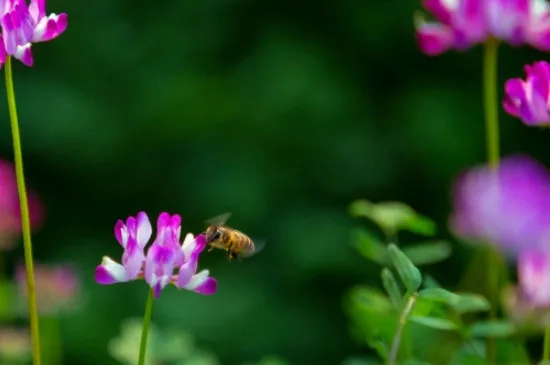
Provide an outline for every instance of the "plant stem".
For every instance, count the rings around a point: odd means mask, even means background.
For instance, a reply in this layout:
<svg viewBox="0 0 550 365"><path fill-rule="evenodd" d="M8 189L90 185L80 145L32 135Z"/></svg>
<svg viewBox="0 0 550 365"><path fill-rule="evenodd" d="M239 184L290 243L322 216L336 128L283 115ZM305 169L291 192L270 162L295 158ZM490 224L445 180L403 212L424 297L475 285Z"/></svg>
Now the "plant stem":
<svg viewBox="0 0 550 365"><path fill-rule="evenodd" d="M11 57L8 55L5 65L5 77L8 107L11 126L15 164L16 176L21 214L22 229L24 249L24 255L27 279L28 300L31 336L33 365L40 365L41 361L40 352L39 320L37 308L33 262L29 212L24 175L22 151L16 106L14 87L13 82Z"/></svg>
<svg viewBox="0 0 550 365"><path fill-rule="evenodd" d="M543 351L543 359L542 357L543 362L548 361L550 361L550 327L547 327L545 330L544 340Z"/></svg>
<svg viewBox="0 0 550 365"><path fill-rule="evenodd" d="M497 88L498 42L494 39L488 39L485 45L483 68L484 100L486 139L486 146L487 160L490 167L498 170L500 157L499 136L498 108L499 106Z"/></svg>
<svg viewBox="0 0 550 365"><path fill-rule="evenodd" d="M145 365L145 358L147 346L148 335L151 322L152 312L154 300L154 296L152 288L150 289L149 292L146 304L145 314L144 314L142 330L140 346L139 352L139 356L138 365Z"/></svg>
<svg viewBox="0 0 550 365"><path fill-rule="evenodd" d="M499 148L498 95L497 89L498 43L496 39L490 38L485 42L484 52L483 71L484 99L486 140L486 145L487 161L490 168L497 172L499 166L500 154ZM488 260L487 275L489 295L491 304L490 314L490 319L494 319L496 316L499 286L499 258L497 253L491 248L488 253ZM494 338L490 337L487 344L488 361L491 365L494 362L495 348Z"/></svg>
<svg viewBox="0 0 550 365"><path fill-rule="evenodd" d="M391 348L387 363L389 365L395 365L404 328L408 320L408 318L414 307L418 294L413 292L410 296L401 314L399 321L398 326L395 333Z"/></svg>

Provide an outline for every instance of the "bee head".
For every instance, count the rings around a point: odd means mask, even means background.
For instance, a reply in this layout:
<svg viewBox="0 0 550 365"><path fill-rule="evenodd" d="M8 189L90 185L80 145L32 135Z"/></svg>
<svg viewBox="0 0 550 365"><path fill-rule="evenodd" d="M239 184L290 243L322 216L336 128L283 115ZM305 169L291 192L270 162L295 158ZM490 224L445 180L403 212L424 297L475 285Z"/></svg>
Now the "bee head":
<svg viewBox="0 0 550 365"><path fill-rule="evenodd" d="M217 227L212 225L208 227L205 233L205 236L208 244L209 243L215 241L221 238L222 234L221 229L220 231Z"/></svg>

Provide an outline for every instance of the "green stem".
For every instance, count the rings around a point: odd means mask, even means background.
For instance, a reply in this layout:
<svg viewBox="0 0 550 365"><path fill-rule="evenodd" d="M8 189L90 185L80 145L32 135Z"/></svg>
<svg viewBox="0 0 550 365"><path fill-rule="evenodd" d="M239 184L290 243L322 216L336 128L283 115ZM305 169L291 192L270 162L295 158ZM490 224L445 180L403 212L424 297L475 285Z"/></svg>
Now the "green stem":
<svg viewBox="0 0 550 365"><path fill-rule="evenodd" d="M153 290L151 289L149 292L146 304L145 314L144 314L142 330L140 346L139 354L138 365L144 365L145 363L148 335L151 322L152 313L154 298Z"/></svg>
<svg viewBox="0 0 550 365"><path fill-rule="evenodd" d="M15 163L16 177L20 204L24 251L24 255L27 279L28 301L31 334L33 365L40 365L41 361L40 354L39 321L37 306L33 265L33 261L29 212L24 176L22 150L21 145L13 81L11 56L8 56L5 65L5 75L7 98L10 121L11 125Z"/></svg>
<svg viewBox="0 0 550 365"><path fill-rule="evenodd" d="M408 320L408 318L413 309L417 299L418 293L414 293L410 295L410 296L406 305L401 314L399 321L398 326L395 333L391 348L387 363L389 365L396 365L397 357L401 340L405 326Z"/></svg>
<svg viewBox="0 0 550 365"><path fill-rule="evenodd" d="M486 139L486 146L487 160L491 168L498 169L500 157L499 138L498 108L499 106L497 89L498 43L495 39L489 39L485 44L484 60L483 65L484 101L485 117Z"/></svg>
<svg viewBox="0 0 550 365"><path fill-rule="evenodd" d="M498 58L498 43L496 39L491 38L486 41L484 50L483 73L484 101L485 117L486 139L486 146L487 160L489 167L495 171L498 169L500 160L498 111L499 104L497 88L498 82L497 74ZM496 316L499 286L499 259L496 253L490 250L488 254L487 280L491 305L490 315L490 319L494 319ZM487 348L489 364L494 363L495 349L494 338L488 338Z"/></svg>
<svg viewBox="0 0 550 365"><path fill-rule="evenodd" d="M544 339L543 352L543 359L542 357L543 362L546 361L550 361L550 327L547 327L545 331Z"/></svg>

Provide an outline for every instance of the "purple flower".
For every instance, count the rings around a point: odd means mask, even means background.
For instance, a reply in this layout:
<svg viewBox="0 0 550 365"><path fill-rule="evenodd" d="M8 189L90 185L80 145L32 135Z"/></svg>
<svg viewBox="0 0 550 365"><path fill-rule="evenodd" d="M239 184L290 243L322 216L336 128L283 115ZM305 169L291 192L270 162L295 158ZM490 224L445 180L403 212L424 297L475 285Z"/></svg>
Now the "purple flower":
<svg viewBox="0 0 550 365"><path fill-rule="evenodd" d="M55 38L65 31L67 24L67 15L64 13L46 15L45 0L31 0L30 4L27 6L26 0L0 0L0 22L2 29L3 47L0 47L0 65L5 62L6 56L10 55L18 59L24 64L31 67L33 63L33 59L31 48L32 43L43 42L48 41Z"/></svg>
<svg viewBox="0 0 550 365"><path fill-rule="evenodd" d="M439 55L451 49L465 50L492 37L499 39L515 46L527 44L544 51L550 50L550 6L544 1L536 0L424 0L423 4L425 9L433 15L436 21L426 21L422 18L417 25L417 40L422 51L429 55Z"/></svg>
<svg viewBox="0 0 550 365"><path fill-rule="evenodd" d="M539 308L550 307L550 253L546 250L529 251L521 252L518 257L518 278L520 291L525 301L529 303L534 307Z"/></svg>
<svg viewBox="0 0 550 365"><path fill-rule="evenodd" d="M515 253L526 249L530 250L542 246L545 237L550 231L550 176L547 170L537 162L526 156L521 155L504 158L498 171L494 171L484 166L475 167L466 173L456 182L454 192L454 211L451 217L451 226L454 232L458 235L498 246L510 253Z"/></svg>
<svg viewBox="0 0 550 365"><path fill-rule="evenodd" d="M505 84L505 96L503 104L505 110L510 114L521 119L526 125L535 126L546 125L550 124L549 104L550 102L550 65L545 61L539 61L524 67L526 75L525 81L519 78L515 78L508 80Z"/></svg>
<svg viewBox="0 0 550 365"><path fill-rule="evenodd" d="M145 254L146 246L152 235L152 228L149 220L145 212L139 212L136 218L130 216L125 223L119 220L115 226L115 236L123 248L122 265L107 257L104 257L101 264L96 268L95 277L97 282L105 285L134 280L143 278L154 291L156 297L158 298L163 288L173 283L176 287L207 295L214 294L217 289L217 281L209 276L209 270L204 270L196 274L199 256L206 246L206 239L202 234L195 237L189 232L180 245L181 227L181 217L163 212L159 216L157 222L157 235L154 241L150 244ZM177 270L176 275L173 270Z"/></svg>
<svg viewBox="0 0 550 365"><path fill-rule="evenodd" d="M80 291L80 284L76 273L70 265L49 265L34 263L37 301L40 313L45 314L54 314L62 310L76 309L78 303L77 299ZM22 308L27 304L27 298L26 269L24 263L21 263L16 267L15 276L19 297L21 303L18 307Z"/></svg>
<svg viewBox="0 0 550 365"><path fill-rule="evenodd" d="M12 249L17 242L17 238L21 232L21 216L16 177L13 165L7 161L0 159L0 251ZM29 212L31 227L33 229L41 228L44 218L44 208L38 196L34 191L28 190L27 192L28 196Z"/></svg>

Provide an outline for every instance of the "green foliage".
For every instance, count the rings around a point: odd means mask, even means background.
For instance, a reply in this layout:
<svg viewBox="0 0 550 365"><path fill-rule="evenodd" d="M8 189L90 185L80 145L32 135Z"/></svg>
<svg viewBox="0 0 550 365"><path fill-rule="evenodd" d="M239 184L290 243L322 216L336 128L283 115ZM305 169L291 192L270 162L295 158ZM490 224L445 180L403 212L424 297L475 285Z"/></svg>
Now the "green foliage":
<svg viewBox="0 0 550 365"><path fill-rule="evenodd" d="M346 358L340 365L382 365L384 364L380 360L368 357L349 356L351 357Z"/></svg>
<svg viewBox="0 0 550 365"><path fill-rule="evenodd" d="M193 336L189 332L166 329L160 330L151 323L145 365L154 365L160 363L174 365L218 365L219 363L216 357L212 354L196 347ZM109 347L109 354L123 364L132 365L137 363L139 344L140 346L142 319L134 318L125 321L122 325L121 332L119 336L111 340Z"/></svg>
<svg viewBox="0 0 550 365"><path fill-rule="evenodd" d="M400 308L403 295L401 290L392 272L387 268L383 268L381 273L382 283L385 289L388 294L390 299L395 307L398 309Z"/></svg>
<svg viewBox="0 0 550 365"><path fill-rule="evenodd" d="M411 261L418 266L440 262L450 257L452 250L449 242L440 240L438 241L431 241L411 244L403 247L402 250Z"/></svg>
<svg viewBox="0 0 550 365"><path fill-rule="evenodd" d="M448 319L444 318L424 316L414 316L410 318L411 321L433 329L439 330L452 331L459 330L460 326Z"/></svg>
<svg viewBox="0 0 550 365"><path fill-rule="evenodd" d="M390 258L394 266L405 286L408 292L412 293L416 291L420 286L422 282L422 277L420 272L406 255L393 244L390 244L388 247Z"/></svg>
<svg viewBox="0 0 550 365"><path fill-rule="evenodd" d="M474 323L473 325L468 328L467 335L470 337L479 337L483 338L486 337L505 338L510 336L515 333L515 326L510 322L502 320L494 321L487 321Z"/></svg>
<svg viewBox="0 0 550 365"><path fill-rule="evenodd" d="M446 304L448 305L460 314L472 312L486 311L490 309L490 304L483 296L475 294L457 294L441 288L429 288L419 291L420 297L430 300Z"/></svg>
<svg viewBox="0 0 550 365"><path fill-rule="evenodd" d="M283 358L279 356L270 355L262 358L259 361L255 362L246 362L241 365L291 365L288 361Z"/></svg>
<svg viewBox="0 0 550 365"><path fill-rule="evenodd" d="M376 351L382 359L388 359L390 346L395 340L394 336L402 332L399 339L402 364L433 364L448 363L453 365L470 364L487 364L485 343L476 338L507 338L516 333L514 325L505 321L489 322L476 320L475 314L490 310L490 303L483 295L471 293L459 293L443 288L431 275L423 275L417 266L438 262L447 259L450 255L451 251L449 242L438 240L418 243L399 247L394 243L384 244L377 237L363 229L355 228L352 232L352 244L362 256L383 266L381 273L381 284L386 294L372 288L355 288L350 295L350 314L355 331L362 336L362 341ZM398 230L416 231L410 227L410 222L418 222L411 217L418 214L407 206L396 202L375 204L362 200L353 203L350 208L351 214L368 218L378 224L390 240ZM502 346L498 350L498 356L511 351L511 356L518 358L520 352ZM400 282L397 281L392 269L396 272Z"/></svg>
<svg viewBox="0 0 550 365"><path fill-rule="evenodd" d="M361 217L369 219L376 223L387 235L392 236L398 232L403 230L425 236L433 236L436 232L436 227L434 222L428 218L417 213L409 206L401 202L382 202L376 204L364 199L358 200L352 203L349 208L350 214L355 217Z"/></svg>
<svg viewBox="0 0 550 365"><path fill-rule="evenodd" d="M389 257L386 245L385 245L370 233L364 230L365 229L356 228L352 230L352 244L359 252L362 255L366 258L372 261L382 265L389 265Z"/></svg>

